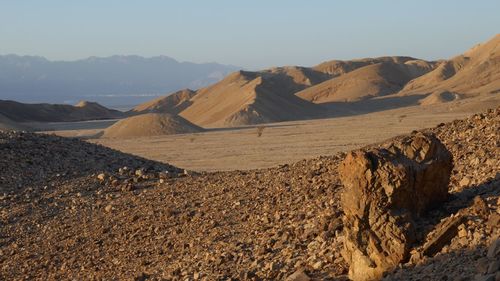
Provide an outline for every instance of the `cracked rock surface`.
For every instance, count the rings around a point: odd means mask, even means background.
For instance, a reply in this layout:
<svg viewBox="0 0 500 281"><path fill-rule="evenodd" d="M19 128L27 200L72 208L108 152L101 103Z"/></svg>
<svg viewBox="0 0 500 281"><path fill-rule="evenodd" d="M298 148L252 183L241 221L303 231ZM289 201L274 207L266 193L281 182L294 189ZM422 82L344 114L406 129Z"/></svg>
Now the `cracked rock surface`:
<svg viewBox="0 0 500 281"><path fill-rule="evenodd" d="M350 152L339 167L340 175L344 188L342 196L342 208L344 213L345 245L343 256L350 265L349 277L354 280L378 280L387 271L409 258L410 249L416 238L414 219L431 207L447 199L450 176L452 168L452 155L440 141L432 134L416 133L409 136L393 139L391 143L385 147L365 149Z"/></svg>

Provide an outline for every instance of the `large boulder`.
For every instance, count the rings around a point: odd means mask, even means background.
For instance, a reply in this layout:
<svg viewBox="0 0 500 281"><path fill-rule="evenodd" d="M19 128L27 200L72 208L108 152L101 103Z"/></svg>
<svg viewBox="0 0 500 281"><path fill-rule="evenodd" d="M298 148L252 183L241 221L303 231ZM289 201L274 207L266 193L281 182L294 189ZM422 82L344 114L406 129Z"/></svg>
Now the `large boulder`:
<svg viewBox="0 0 500 281"><path fill-rule="evenodd" d="M448 187L452 165L452 156L442 143L433 135L421 133L417 133L409 136L396 138L390 143L380 148L358 150L349 153L339 167L340 177L344 186L344 191L341 199L344 212L345 241L342 255L350 265L349 277L354 280L377 280L381 278L384 272L390 270L400 263L407 260L413 242L415 242L414 219L433 206L445 200L448 195Z"/></svg>

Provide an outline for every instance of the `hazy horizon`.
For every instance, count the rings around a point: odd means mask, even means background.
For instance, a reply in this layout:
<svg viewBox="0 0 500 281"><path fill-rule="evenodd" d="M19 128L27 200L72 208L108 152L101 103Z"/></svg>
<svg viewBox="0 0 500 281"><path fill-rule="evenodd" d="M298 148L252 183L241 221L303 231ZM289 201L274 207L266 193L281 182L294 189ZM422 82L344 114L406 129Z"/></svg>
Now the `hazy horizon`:
<svg viewBox="0 0 500 281"><path fill-rule="evenodd" d="M298 1L254 1L247 3L232 1L203 2L199 1L150 1L146 2L118 1L88 1L78 3L59 1L16 1L0 3L0 34L3 38L0 54L9 54L41 56L53 61L72 61L93 57L106 57L114 55L136 55L144 57L167 56L181 62L205 63L210 62L237 66L252 70L284 65L296 65L311 66L330 59L350 59L391 55L410 56L428 60L445 59L461 53L477 43L486 41L498 33L500 2L491 0L472 3L465 1L424 1L412 2L386 1L355 3L336 3L320 0L313 3Z"/></svg>
<svg viewBox="0 0 500 281"><path fill-rule="evenodd" d="M0 53L0 57L3 56L5 57L10 56L24 57L35 58L41 58L51 62L74 62L87 60L92 59L106 59L115 57L132 58L134 57L144 59L158 59L163 58L167 59L174 60L179 63L207 64L222 64L218 62L214 61L196 62L189 61L179 60L173 57L163 54L147 56L144 56L136 54L116 54L105 56L88 56L79 58L69 59L51 59L47 57L41 55L33 54L28 54L6 53ZM240 66L228 64L224 64L228 66L238 67Z"/></svg>

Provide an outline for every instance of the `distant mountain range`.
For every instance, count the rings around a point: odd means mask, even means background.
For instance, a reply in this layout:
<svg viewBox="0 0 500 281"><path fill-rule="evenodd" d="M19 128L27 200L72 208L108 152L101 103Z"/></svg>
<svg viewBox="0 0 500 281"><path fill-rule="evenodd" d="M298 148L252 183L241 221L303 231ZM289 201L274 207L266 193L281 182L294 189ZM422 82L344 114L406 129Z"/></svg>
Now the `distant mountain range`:
<svg viewBox="0 0 500 281"><path fill-rule="evenodd" d="M212 63L206 63L200 64L188 62L179 62L172 58L165 56L160 56L148 58L137 56L92 57L85 59L73 61L51 61L42 57L32 56L5 55L0 57L0 99L8 99L25 102L75 103L80 100L93 100L108 106L127 105L137 104L153 98L160 95L186 88L197 89L217 82L231 72L240 69L235 66Z"/></svg>
<svg viewBox="0 0 500 281"><path fill-rule="evenodd" d="M59 104L49 104L45 103L37 104L29 104L12 101L0 100L0 124L2 120L9 120L10 125L27 122L64 122L81 121L105 119L114 119L126 117L127 114L117 110L109 109L97 103L93 102L82 101L75 105Z"/></svg>
<svg viewBox="0 0 500 281"><path fill-rule="evenodd" d="M156 132L171 125L191 124L205 128L230 127L358 114L409 106L430 106L448 103L458 106L472 106L473 102L486 103L495 108L500 102L500 33L492 39L448 60L431 61L399 56L360 59L347 61L331 60L312 67L289 66L272 68L259 71L235 71L220 80L219 75L213 84L195 90L185 89L144 102L125 112L110 110L96 103L82 102L76 106L41 104L22 104L4 100L0 95L0 128L18 128L26 122L50 122L118 118L149 113L167 114L180 117L165 117L161 115L150 115L147 119L136 118L130 124L147 120L142 129ZM139 71L136 62L130 71L123 61L123 73L131 74L134 70L145 82L133 77L125 85L117 84L126 93L132 93L132 85L146 85L148 81L161 80L153 71L150 77ZM97 73L87 72L95 81L107 81L118 81L120 71L114 74L105 58L101 69L96 66L102 58L92 62L87 61ZM21 85L23 80L35 81L19 74L11 77ZM85 82L76 79L75 85ZM75 79L75 75L61 76ZM0 74L6 71L0 67ZM103 75L100 80L96 73ZM139 61L149 60L134 58Z"/></svg>

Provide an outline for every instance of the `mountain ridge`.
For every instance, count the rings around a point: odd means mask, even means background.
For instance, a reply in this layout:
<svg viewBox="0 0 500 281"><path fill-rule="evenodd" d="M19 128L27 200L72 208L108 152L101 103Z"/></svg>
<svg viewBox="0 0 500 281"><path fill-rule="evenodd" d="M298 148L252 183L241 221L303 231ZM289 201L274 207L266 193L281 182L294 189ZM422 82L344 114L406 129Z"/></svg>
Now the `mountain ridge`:
<svg viewBox="0 0 500 281"><path fill-rule="evenodd" d="M127 56L93 57L71 61L52 61L42 57L34 56L5 55L0 57L0 91L3 99L14 99L24 102L40 101L56 103L72 103L84 99L92 99L107 105L113 105L113 97L119 96L124 104L135 104L147 101L144 95L157 95L174 91L185 88L200 88L215 83L231 72L239 69L239 67L214 63L203 63L181 62L166 56L159 56L147 58L133 55Z"/></svg>
<svg viewBox="0 0 500 281"><path fill-rule="evenodd" d="M482 92L494 92L500 89L500 34L498 34L484 43L478 44L461 54L444 61L439 64L436 69L408 83L400 93L406 95L415 94L427 94L439 91L448 91L461 94L476 94Z"/></svg>
<svg viewBox="0 0 500 281"><path fill-rule="evenodd" d="M104 119L111 119L122 118L126 116L126 114L120 111L107 108L95 102L80 101L77 105L58 104L38 103L30 104L7 100L0 100L0 114L9 120L16 123L31 122L65 122L82 121Z"/></svg>
<svg viewBox="0 0 500 281"><path fill-rule="evenodd" d="M312 67L294 66L274 67L257 71L240 70L231 72L217 81L207 86L192 90L185 88L140 104L120 117L145 113L167 113L177 115L198 126L207 128L240 126L317 118L327 118L339 115L378 111L408 106L428 105L453 102L478 96L490 99L494 102L498 101L496 94L500 93L500 33L487 42L475 46L462 54L446 60L427 61L407 56L391 56L357 59L348 61L334 60L324 62ZM120 61L145 59L137 56L113 56L112 60ZM101 64L101 58L89 58L93 64L98 64L106 70ZM102 116L105 111L101 108L90 115ZM15 114L4 114L9 119L17 122ZM167 56L159 58L168 62L177 62ZM103 61L106 66L109 57ZM38 56L36 60L45 60ZM2 71L0 67L0 79Z"/></svg>

